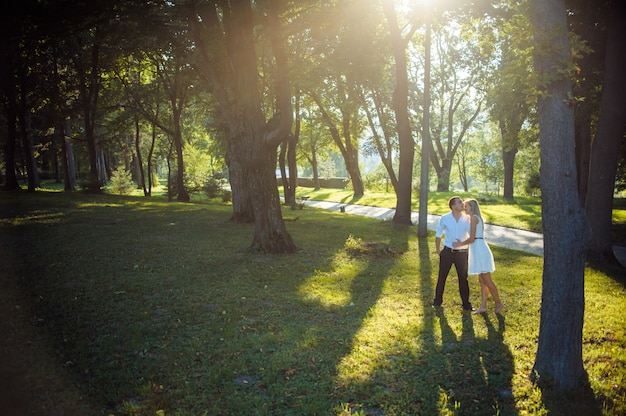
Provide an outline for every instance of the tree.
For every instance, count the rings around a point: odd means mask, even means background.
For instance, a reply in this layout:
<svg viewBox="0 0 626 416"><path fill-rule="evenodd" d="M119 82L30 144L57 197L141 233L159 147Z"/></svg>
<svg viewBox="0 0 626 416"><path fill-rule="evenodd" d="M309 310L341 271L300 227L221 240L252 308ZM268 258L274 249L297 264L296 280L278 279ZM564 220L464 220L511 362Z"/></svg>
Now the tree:
<svg viewBox="0 0 626 416"><path fill-rule="evenodd" d="M281 211L281 205L275 175L278 146L290 132L292 121L289 84L285 83L275 92L281 111L266 121L260 93L254 33L255 25L252 5L249 0L235 0L228 2L205 4L191 1L188 6L190 27L201 56L202 70L211 87L211 91L219 106L228 136L228 152L227 157L234 205L237 194L237 201L250 207L255 229L252 247L268 253L292 253L296 251L296 247L285 227ZM279 13L277 1L271 0L268 4L268 13ZM234 207L233 220L242 220L235 215L241 214L248 215L249 211ZM279 68L280 76L288 76L283 68Z"/></svg>
<svg viewBox="0 0 626 416"><path fill-rule="evenodd" d="M31 56L24 46L34 44L28 34L37 27L27 5L21 5L12 13L7 13L2 17L1 26L3 41L0 47L0 58L3 62L0 66L0 90L6 121L6 141L4 151L6 170L5 188L12 190L20 190L16 172L18 165L16 158L19 148L17 139L21 139L23 155L28 174L28 182L29 191L35 191L36 180L34 176L36 169L32 147L32 140L27 131L27 115L30 111L26 108L27 104L27 96L31 91L26 80L27 70L32 67Z"/></svg>
<svg viewBox="0 0 626 416"><path fill-rule="evenodd" d="M392 111L388 107L388 103L392 100L387 97L393 94L387 87L387 83L384 79L377 89L372 87L370 91L361 95L362 105L367 118L372 136L371 141L366 141L362 147L366 154L371 154L376 153L380 159L395 193L398 194L398 179L395 170L395 166L396 156L398 152L397 134L394 134L394 130L391 115Z"/></svg>
<svg viewBox="0 0 626 416"><path fill-rule="evenodd" d="M589 230L584 211L579 203L574 148L574 110L571 104L572 85L570 76L571 60L564 0L533 0L531 9L535 41L534 62L535 69L541 78L538 102L541 153L541 168L542 216L544 235L544 256L542 297L538 346L531 377L536 382L547 385L552 384L555 389L567 391L579 388L586 381L582 358L582 331L584 311L584 277L585 255Z"/></svg>
<svg viewBox="0 0 626 416"><path fill-rule="evenodd" d="M522 143L521 139L523 127L529 116L530 110L529 105L531 93L532 45L529 33L528 14L523 10L513 12L509 18L501 20L500 36L501 40L499 46L500 56L494 84L488 95L489 109L492 119L497 122L500 129L501 141L501 155L504 169L503 184L503 196L505 200L514 201L514 183L515 161L516 156Z"/></svg>
<svg viewBox="0 0 626 416"><path fill-rule="evenodd" d="M336 86L339 99L337 105L339 110L338 121L335 114L331 110L331 105L325 103L322 99L321 95L313 91L309 91L310 96L318 106L322 119L328 130L331 137L340 151L344 159L346 167L352 183L355 199L364 196L364 187L358 162L359 148L358 138L354 134L354 124L359 122L355 120L358 114L358 103L352 95L357 94L354 90L347 92L349 88L340 76L334 84Z"/></svg>
<svg viewBox="0 0 626 416"><path fill-rule="evenodd" d="M317 104L323 122L344 159L346 169L350 178L355 198L362 197L365 191L359 164L359 153L360 141L365 125L361 111L361 86L370 74L372 66L371 52L372 46L366 40L371 40L373 35L369 28L376 25L365 24L371 22L372 14L367 2L348 0L335 3L321 2L319 14L315 14L316 21L323 21L323 26L312 28L308 27L303 30L308 35L302 39L306 47L299 46L298 50L304 50L300 55L306 63L300 63L299 87Z"/></svg>
<svg viewBox="0 0 626 416"><path fill-rule="evenodd" d="M436 32L436 40L435 45L437 64L433 65L432 90L433 103L431 115L430 132L433 143L432 150L429 154L437 175L437 191L448 191L452 166L454 158L460 143L468 130L481 111L483 98L482 91L476 88L484 77L481 61L481 55L475 40L467 39L462 42L456 32L461 29L449 29L442 27Z"/></svg>
<svg viewBox="0 0 626 416"><path fill-rule="evenodd" d="M396 128L398 136L399 150L399 158L398 179L396 189L396 209L393 219L394 223L412 225L411 210L411 198L415 144L412 135L408 109L408 99L409 89L408 82L406 49L411 38L417 28L416 24L411 26L407 34L403 35L399 25L394 5L392 0L383 0L383 8L387 19L390 32L392 48L395 64L395 87L393 105L396 121Z"/></svg>
<svg viewBox="0 0 626 416"><path fill-rule="evenodd" d="M0 67L0 86L4 104L3 109L6 119L6 142L4 148L6 174L5 183L5 188L12 190L19 190L20 186L17 180L16 169L17 122L18 116L17 89L15 79L15 67L17 63L19 38L17 40L14 33L10 33L12 35L4 37L5 40L0 47L0 58L4 62ZM2 25L3 28L7 28L7 25ZM11 24L8 28L14 27Z"/></svg>
<svg viewBox="0 0 626 416"><path fill-rule="evenodd" d="M313 103L306 99L309 96L304 96L300 108L298 117L301 121L301 131L299 137L299 146L301 157L305 159L311 167L313 182L313 186L315 190L320 189L319 174L319 169L320 159L323 155L323 151L332 147L331 140L325 133L325 130Z"/></svg>
<svg viewBox="0 0 626 416"><path fill-rule="evenodd" d="M422 126L422 146L420 168L420 187L419 200L418 227L417 236L423 238L428 236L428 194L430 181L429 174L429 165L432 141L430 131L431 85L431 58L432 36L432 24L431 20L432 16L429 10L427 16L427 20L425 25L424 50L424 86L423 103Z"/></svg>
<svg viewBox="0 0 626 416"><path fill-rule="evenodd" d="M615 2L610 2L604 77L600 115L597 130L591 148L591 158L586 200L586 210L591 223L592 237L588 257L597 260L605 259L617 264L613 251L611 236L613 196L614 192L620 145L623 141L626 122L626 80L623 75L626 70L626 56L624 52L626 45L626 14L622 5Z"/></svg>

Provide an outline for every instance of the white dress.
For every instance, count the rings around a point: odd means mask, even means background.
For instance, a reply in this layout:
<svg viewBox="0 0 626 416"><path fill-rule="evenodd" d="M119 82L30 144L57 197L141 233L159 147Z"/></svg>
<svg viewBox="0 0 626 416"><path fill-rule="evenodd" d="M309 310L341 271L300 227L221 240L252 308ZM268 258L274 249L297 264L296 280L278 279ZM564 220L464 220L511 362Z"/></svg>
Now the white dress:
<svg viewBox="0 0 626 416"><path fill-rule="evenodd" d="M478 220L476 227L476 234L474 242L469 245L469 275L476 275L495 271L495 264L493 255L488 245L484 239L484 224L479 216L475 215Z"/></svg>

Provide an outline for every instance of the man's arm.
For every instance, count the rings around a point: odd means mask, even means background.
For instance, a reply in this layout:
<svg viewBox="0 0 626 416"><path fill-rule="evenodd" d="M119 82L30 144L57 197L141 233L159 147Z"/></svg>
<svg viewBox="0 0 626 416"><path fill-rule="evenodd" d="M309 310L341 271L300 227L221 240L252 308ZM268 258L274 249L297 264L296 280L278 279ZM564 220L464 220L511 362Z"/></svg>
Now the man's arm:
<svg viewBox="0 0 626 416"><path fill-rule="evenodd" d="M440 245L441 247L441 237L436 237L435 243L437 255L441 253Z"/></svg>

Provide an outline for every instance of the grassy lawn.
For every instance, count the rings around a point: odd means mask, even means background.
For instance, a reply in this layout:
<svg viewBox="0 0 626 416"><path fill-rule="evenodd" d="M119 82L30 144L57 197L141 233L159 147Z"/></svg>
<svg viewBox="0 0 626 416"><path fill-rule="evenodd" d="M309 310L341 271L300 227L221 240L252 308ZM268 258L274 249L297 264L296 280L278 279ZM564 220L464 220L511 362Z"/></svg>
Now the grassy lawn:
<svg viewBox="0 0 626 416"><path fill-rule="evenodd" d="M442 314L431 308L438 264L433 239L417 239L414 227L396 227L391 223L311 209L283 210L288 229L301 251L290 256L268 256L249 251L254 226L230 224L231 206L215 203L168 203L159 198L22 193L0 195L0 249L2 332L0 370L9 393L23 400L32 415L513 415L614 415L626 413L626 293L620 269L587 270L583 357L591 387L564 398L536 388L528 379L536 351L541 295L542 258L493 246L498 271L493 275L505 304L504 314L462 315L454 270L447 283ZM348 237L387 243L394 254L354 255L345 247ZM471 278L472 302L479 303L478 281ZM433 206L445 205L447 196L433 198Z"/></svg>

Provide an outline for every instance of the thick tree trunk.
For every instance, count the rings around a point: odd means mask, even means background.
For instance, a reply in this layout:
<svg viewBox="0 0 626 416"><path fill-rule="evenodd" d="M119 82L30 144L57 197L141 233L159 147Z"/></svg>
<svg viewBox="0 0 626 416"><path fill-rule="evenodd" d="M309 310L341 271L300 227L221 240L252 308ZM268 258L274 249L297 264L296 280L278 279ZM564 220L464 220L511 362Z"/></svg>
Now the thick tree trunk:
<svg viewBox="0 0 626 416"><path fill-rule="evenodd" d="M575 112L576 121L575 130L576 158L578 186L579 197L581 204L585 205L587 196L591 153L591 117L589 108L584 110Z"/></svg>
<svg viewBox="0 0 626 416"><path fill-rule="evenodd" d="M441 162L441 168L437 170L437 192L445 192L449 191L450 183L450 179L452 164L452 159L443 159Z"/></svg>
<svg viewBox="0 0 626 416"><path fill-rule="evenodd" d="M514 168L515 158L518 151L518 147L511 143L518 143L517 136L519 129L515 131L508 126L505 120L501 118L499 121L499 125L501 133L502 156L504 171L503 192L503 196L505 200L512 202L514 201Z"/></svg>
<svg viewBox="0 0 626 416"><path fill-rule="evenodd" d="M252 247L262 252L274 254L295 252L297 249L284 225L279 194L277 187L275 171L276 161L276 146L269 143L265 143L262 137L256 137L256 147L260 145L263 150L247 154L248 164L247 162L250 195L254 212L255 232Z"/></svg>
<svg viewBox="0 0 626 416"><path fill-rule="evenodd" d="M624 24L626 13L623 7L613 2L608 25L605 70L605 75L598 128L592 145L589 181L586 202L586 210L591 222L592 234L592 240L589 249L589 258L596 260L606 259L612 262L616 262L613 251L611 234L613 198L619 150L624 133L624 127L626 123L626 79L623 75L626 71L626 55L624 51L626 47L626 28Z"/></svg>
<svg viewBox="0 0 626 416"><path fill-rule="evenodd" d="M586 245L588 241L589 230L584 211L578 201L574 145L574 111L565 98L571 96L572 86L567 75L551 82L539 96L538 105L540 136L542 211L544 238L544 256L542 296L539 334L537 352L531 378L543 386L549 386L561 391L569 391L577 389L585 383L586 377L582 359L582 332L584 312L584 273ZM563 0L534 0L531 5L535 39L535 70L549 80L564 72L563 68L570 58L570 51L567 34L566 10Z"/></svg>
<svg viewBox="0 0 626 416"><path fill-rule="evenodd" d="M503 195L504 199L510 202L514 202L514 169L515 159L518 149L514 148L515 149L507 150L503 149L502 154L504 170L504 178Z"/></svg>
<svg viewBox="0 0 626 416"><path fill-rule="evenodd" d="M227 165L229 169L229 179L232 195L233 212L231 216L231 221L235 223L254 223L254 214L248 188L245 179L245 168L237 158L231 158L227 152ZM234 142L237 139L230 138L228 148L230 149L237 146Z"/></svg>
<svg viewBox="0 0 626 416"><path fill-rule="evenodd" d="M254 28L251 0L233 0L226 2L200 5L191 21L191 28L207 65L206 74L224 117L228 138L227 162L233 197L234 220L240 220L237 215L247 215L251 206L255 229L252 247L267 253L293 253L297 249L285 227L282 216L280 199L276 179L276 159L278 146L290 132L292 117L290 105L290 93L284 57L275 42L281 42L280 33L276 31L278 4L273 1L269 3L270 25L275 29L272 34L272 45L277 63L277 74L281 78L277 90L277 115L266 124L259 92L256 51L253 32Z"/></svg>
<svg viewBox="0 0 626 416"><path fill-rule="evenodd" d="M365 190L358 161L358 149L350 149L345 158L346 168L350 177L352 183L353 189L353 197L357 199L363 196Z"/></svg>
<svg viewBox="0 0 626 416"><path fill-rule="evenodd" d="M74 167L74 160L73 149L67 139L69 127L67 121L62 121L59 125L58 129L59 137L58 139L60 143L61 147L63 171L64 183L64 192L73 192L76 188L76 183Z"/></svg>

